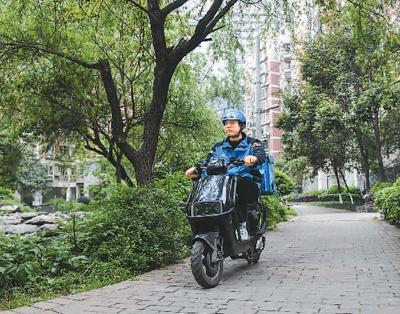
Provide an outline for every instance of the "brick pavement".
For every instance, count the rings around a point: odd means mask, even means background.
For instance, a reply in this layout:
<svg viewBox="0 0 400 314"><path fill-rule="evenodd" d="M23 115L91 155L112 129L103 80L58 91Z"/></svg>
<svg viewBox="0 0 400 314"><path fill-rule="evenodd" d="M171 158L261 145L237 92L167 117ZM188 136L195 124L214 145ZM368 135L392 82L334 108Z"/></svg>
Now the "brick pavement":
<svg viewBox="0 0 400 314"><path fill-rule="evenodd" d="M147 273L139 277L137 281L127 281L90 291L37 303L30 307L19 308L3 313L72 313L159 313L163 312L186 313L307 313L375 313L389 314L400 313L400 229L381 221L378 214L370 213L356 213L324 208L295 206L300 215L288 222L282 223L273 231L267 233L267 246L258 264L249 266L246 261L226 259L223 281L218 287L207 290L200 288L192 277L188 259L181 263Z"/></svg>

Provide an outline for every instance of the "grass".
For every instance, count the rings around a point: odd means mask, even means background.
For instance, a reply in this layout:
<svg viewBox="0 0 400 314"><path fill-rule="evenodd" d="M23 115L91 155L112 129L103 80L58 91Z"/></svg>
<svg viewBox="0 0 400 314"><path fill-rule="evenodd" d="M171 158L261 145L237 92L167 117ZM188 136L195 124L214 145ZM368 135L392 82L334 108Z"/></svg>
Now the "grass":
<svg viewBox="0 0 400 314"><path fill-rule="evenodd" d="M126 280L136 279L134 275L130 274L126 271L119 269L120 270L109 271L107 275L100 272L96 275L91 274L89 277L83 276L79 273L68 273L60 277L52 279L51 283L42 282L29 289L24 289L16 288L11 291L8 291L0 300L0 310L8 310L19 307L32 305L34 303L58 297L99 288Z"/></svg>

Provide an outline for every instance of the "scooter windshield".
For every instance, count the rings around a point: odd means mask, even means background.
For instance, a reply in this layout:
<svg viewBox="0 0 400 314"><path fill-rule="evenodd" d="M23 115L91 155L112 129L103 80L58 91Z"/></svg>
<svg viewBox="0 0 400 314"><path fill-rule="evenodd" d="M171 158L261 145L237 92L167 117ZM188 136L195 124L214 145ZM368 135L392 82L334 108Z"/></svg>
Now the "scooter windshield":
<svg viewBox="0 0 400 314"><path fill-rule="evenodd" d="M228 189L230 186L229 182L229 177L225 175L212 175L200 180L200 181L193 199L193 203L202 202L212 202L221 201L225 204L227 200L228 194Z"/></svg>

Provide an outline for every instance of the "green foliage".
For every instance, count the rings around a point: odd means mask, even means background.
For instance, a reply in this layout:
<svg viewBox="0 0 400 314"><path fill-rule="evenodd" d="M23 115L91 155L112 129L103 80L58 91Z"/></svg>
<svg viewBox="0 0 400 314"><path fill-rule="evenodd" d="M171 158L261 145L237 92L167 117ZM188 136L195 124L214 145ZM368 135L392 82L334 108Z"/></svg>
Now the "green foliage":
<svg viewBox="0 0 400 314"><path fill-rule="evenodd" d="M47 187L46 180L47 174L45 166L41 163L39 159L33 152L32 147L24 149L20 164L16 173L16 187L23 197L25 203L30 204L33 199L33 193L36 191L45 191Z"/></svg>
<svg viewBox="0 0 400 314"><path fill-rule="evenodd" d="M171 174L171 172L167 173L161 178L155 179L154 186L158 189L163 189L169 194L174 194L177 198L179 200L183 201L187 199L191 186L190 180L184 175L183 171L179 171Z"/></svg>
<svg viewBox="0 0 400 314"><path fill-rule="evenodd" d="M374 196L374 204L377 208L384 216L386 220L393 224L400 224L400 177L393 186L384 188L377 192Z"/></svg>
<svg viewBox="0 0 400 314"><path fill-rule="evenodd" d="M372 186L371 191L373 195L375 195L383 189L389 187L390 187L394 184L390 182L377 182Z"/></svg>
<svg viewBox="0 0 400 314"><path fill-rule="evenodd" d="M28 288L28 289L33 287L47 278L62 274L66 271L79 271L86 262L87 258L81 255L72 255L71 248L67 243L62 240L56 239L45 239L35 236L26 237L18 236L4 236L0 235L0 286L1 296L13 287Z"/></svg>
<svg viewBox="0 0 400 314"><path fill-rule="evenodd" d="M326 191L322 190L313 190L303 193L299 194L301 195L319 195L324 193Z"/></svg>
<svg viewBox="0 0 400 314"><path fill-rule="evenodd" d="M262 200L267 211L268 215L267 221L269 228L275 227L278 223L283 221L287 221L290 216L296 215L296 213L293 209L286 205L281 202L279 197L275 195L269 195L264 197L263 195Z"/></svg>
<svg viewBox="0 0 400 314"><path fill-rule="evenodd" d="M337 185L332 185L332 186L327 189L327 190L322 193L326 194L337 194L339 193L339 189ZM356 194L360 195L360 193L361 193L359 188L353 186L349 186L349 190L351 194ZM348 193L347 189L343 187L342 186L342 191L340 191L344 194Z"/></svg>
<svg viewBox="0 0 400 314"><path fill-rule="evenodd" d="M211 27L201 30L191 23L206 13L208 8L200 1L191 5L189 10L174 10L165 16L159 11L160 21L151 25L148 13L126 1L69 1L57 2L46 0L40 2L20 0L12 1L4 1L0 15L0 57L8 62L1 62L0 97L1 108L16 124L22 136L51 142L61 137L79 138L87 149L104 157L115 169L119 180L124 180L131 185L131 180L141 180L140 184L146 184L153 180L153 170L162 167L172 171L190 165L191 161L205 152L217 133L215 128L217 119L205 105L212 96L206 97L204 86L213 86L223 81L225 97L240 99L243 89L242 76L236 65L237 40L231 40L234 45L223 49L228 55L228 78L218 80L208 75L209 69L205 58L185 57L209 35L216 36ZM210 10L207 17L214 17L216 22L226 15L231 7L221 2L214 13ZM124 145L128 150L116 144L116 137L125 137ZM221 36L225 43L235 36ZM145 174L134 176L140 170ZM215 30L220 29L219 24L215 24ZM111 74L106 80L104 73ZM221 28L227 32L232 28ZM153 5L142 3L145 7ZM194 34L193 41L188 39ZM157 6L149 10L158 10Z"/></svg>
<svg viewBox="0 0 400 314"><path fill-rule="evenodd" d="M307 158L303 156L301 156L297 158L291 158L284 151L283 154L284 160L282 161L282 165L281 170L282 170L286 173L294 180L295 184L300 185L303 179L303 178L311 176L310 175L310 165Z"/></svg>
<svg viewBox="0 0 400 314"><path fill-rule="evenodd" d="M160 138L156 159L156 177L162 176L162 173L181 171L192 166L194 162L202 160L208 153L212 144L219 141L223 138L223 129L218 117L214 110L206 106L207 101L206 94L201 90L202 86L198 84L197 69L204 67L204 60L196 55L190 58L188 63L181 64L171 84L169 106L166 111L162 124L162 135Z"/></svg>
<svg viewBox="0 0 400 314"><path fill-rule="evenodd" d="M38 236L25 237L0 235L0 292L0 306L8 307L17 298L21 298L20 292L32 296L73 292L86 287L97 287L115 282L178 260L188 254L191 235L190 227L183 212L182 198L188 182L184 184L180 174L172 174L155 182L161 187L133 188L122 186L110 187L108 196L98 202L93 202L88 206L92 213L82 218L72 219L60 227L60 233L64 236L51 239ZM56 200L55 205L68 206L72 203Z"/></svg>
<svg viewBox="0 0 400 314"><path fill-rule="evenodd" d="M136 273L142 272L177 260L187 253L187 242L190 236L190 231L181 207L180 200L173 194L167 194L163 189L139 188L130 188L121 186L114 189L108 199L96 205L98 209L89 219L85 232L90 235L84 243L86 252L96 259L103 261L112 261Z"/></svg>
<svg viewBox="0 0 400 314"><path fill-rule="evenodd" d="M68 201L64 199L63 199L55 198L57 199L53 199L46 203L46 204L51 205L55 205L59 211L66 212L82 211L87 210L87 205L80 203L76 201Z"/></svg>
<svg viewBox="0 0 400 314"><path fill-rule="evenodd" d="M275 167L274 171L276 183L280 194L285 195L289 194L294 191L295 187L295 186L291 178L282 171L276 168Z"/></svg>
<svg viewBox="0 0 400 314"><path fill-rule="evenodd" d="M15 188L15 184L17 177L17 171L21 161L22 155L22 145L18 144L18 139L16 135L15 125L14 120L0 111L0 187ZM0 92L0 108L2 107L1 96L1 89ZM0 81L1 83L1 76Z"/></svg>
<svg viewBox="0 0 400 314"><path fill-rule="evenodd" d="M398 149L399 120L399 87L392 83L398 80L398 61L399 55L395 52L399 42L399 36L390 30L390 23L382 19L372 19L356 4L348 1L328 12L330 18L324 21L327 25L328 32L322 32L307 43L302 58L302 76L305 83L296 91L285 97L285 111L278 122L278 126L284 130L283 141L285 145L284 155L287 160L305 158L307 168L311 167L315 174L319 170L332 170L336 172L353 166L364 172L369 188L369 171L375 171L382 181L385 176L382 159L383 152L390 154ZM367 3L372 11L382 12L381 1L372 0Z"/></svg>
<svg viewBox="0 0 400 314"><path fill-rule="evenodd" d="M318 190L310 191L298 194L291 194L285 197L285 201L296 202L335 202L339 201L339 193L338 188L335 184L326 190ZM349 189L354 202L361 203L362 199L360 191L358 188L350 186ZM342 189L342 197L343 201L351 201L350 197L347 191Z"/></svg>
<svg viewBox="0 0 400 314"><path fill-rule="evenodd" d="M318 195L317 199L319 200L317 201L339 201L339 195L338 193L334 194L324 193L325 194ZM359 203L362 201L361 195L359 194L351 194L352 197L354 202ZM350 202L351 200L349 194L342 194L342 200Z"/></svg>
<svg viewBox="0 0 400 314"><path fill-rule="evenodd" d="M15 193L10 189L2 187L0 187L0 201L9 200L14 200L15 198Z"/></svg>

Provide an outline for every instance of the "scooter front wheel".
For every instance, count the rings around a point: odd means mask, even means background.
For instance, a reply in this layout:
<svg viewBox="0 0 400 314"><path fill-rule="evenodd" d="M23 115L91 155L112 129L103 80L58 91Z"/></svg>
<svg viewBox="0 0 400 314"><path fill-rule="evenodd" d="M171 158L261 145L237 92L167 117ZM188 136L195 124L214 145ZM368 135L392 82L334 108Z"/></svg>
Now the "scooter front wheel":
<svg viewBox="0 0 400 314"><path fill-rule="evenodd" d="M212 249L202 241L197 241L192 245L191 258L191 267L193 275L198 284L205 288L210 288L214 287L218 285L222 276L223 270L223 260L219 260L215 262L212 261Z"/></svg>

